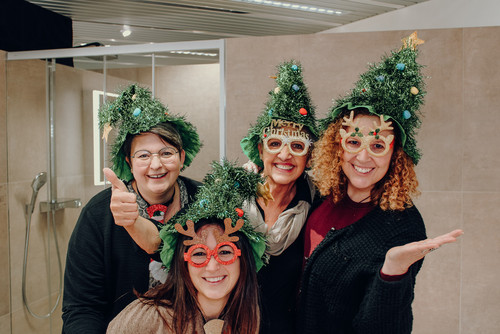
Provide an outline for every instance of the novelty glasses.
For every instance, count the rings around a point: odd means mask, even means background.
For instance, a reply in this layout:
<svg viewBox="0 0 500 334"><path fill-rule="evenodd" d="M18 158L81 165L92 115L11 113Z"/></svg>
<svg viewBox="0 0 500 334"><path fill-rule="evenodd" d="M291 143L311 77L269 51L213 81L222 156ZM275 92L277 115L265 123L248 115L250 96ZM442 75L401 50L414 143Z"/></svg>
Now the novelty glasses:
<svg viewBox="0 0 500 334"><path fill-rule="evenodd" d="M195 267L202 267L206 266L209 262L212 255L217 261L223 265L227 265L232 264L236 260L238 256L241 256L241 251L234 243L227 241L217 244L214 250L210 250L207 245L201 244L197 244L190 247L186 253L184 253L184 260L190 264Z"/></svg>
<svg viewBox="0 0 500 334"><path fill-rule="evenodd" d="M172 147L165 147L156 153L152 153L147 150L140 150L135 152L131 157L136 159L136 163L140 166L148 166L151 162L154 155L157 155L162 164L172 163L175 159L175 154L179 152Z"/></svg>
<svg viewBox="0 0 500 334"><path fill-rule="evenodd" d="M354 130L348 133L344 128L340 129L341 139L341 144L344 150L350 153L355 154L360 152L365 148L369 154L376 157L381 157L387 154L394 144L394 135L383 136L380 133L385 130L393 130L392 122L386 122L381 114L380 119L380 125L379 127L375 121L372 126L367 135L363 134L358 126L359 121L354 121L354 114L351 110L350 118L344 117L344 121L341 125L350 127Z"/></svg>
<svg viewBox="0 0 500 334"><path fill-rule="evenodd" d="M285 145L287 145L291 154L295 156L304 156L308 151L311 144L311 140L301 137L291 137L284 135L277 135L273 134L268 136L263 139L264 149L268 152L272 154L278 153L282 150Z"/></svg>

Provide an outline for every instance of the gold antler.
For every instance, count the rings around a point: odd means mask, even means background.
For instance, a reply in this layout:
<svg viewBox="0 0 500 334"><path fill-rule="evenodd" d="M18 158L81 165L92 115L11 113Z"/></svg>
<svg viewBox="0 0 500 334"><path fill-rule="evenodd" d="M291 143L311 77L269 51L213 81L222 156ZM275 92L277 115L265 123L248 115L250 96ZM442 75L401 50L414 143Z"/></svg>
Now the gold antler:
<svg viewBox="0 0 500 334"><path fill-rule="evenodd" d="M228 236L231 234L241 229L241 228L244 224L244 222L242 219L238 219L235 226L233 228L232 223L232 219L230 218L226 218L225 217L224 222L225 227L224 234L221 235L217 230L216 237L216 241L219 243L227 241L234 242L238 241L240 237L234 236Z"/></svg>
<svg viewBox="0 0 500 334"><path fill-rule="evenodd" d="M196 244L203 243L203 241L196 233L194 227L194 222L190 220L189 219L186 223L187 229L185 230L179 223L175 224L174 228L181 234L194 238L191 240L186 240L183 242L185 246L195 245Z"/></svg>
<svg viewBox="0 0 500 334"><path fill-rule="evenodd" d="M345 116L343 117L344 121L342 124L344 126L350 126L354 128L355 128L358 126L359 120L356 122L354 122L354 110L351 110L351 112L349 118L348 118Z"/></svg>
<svg viewBox="0 0 500 334"><path fill-rule="evenodd" d="M383 115L380 115L380 126L377 125L376 121L373 121L374 127L374 129L378 129L377 134L385 130L393 130L392 123L392 121L385 122Z"/></svg>

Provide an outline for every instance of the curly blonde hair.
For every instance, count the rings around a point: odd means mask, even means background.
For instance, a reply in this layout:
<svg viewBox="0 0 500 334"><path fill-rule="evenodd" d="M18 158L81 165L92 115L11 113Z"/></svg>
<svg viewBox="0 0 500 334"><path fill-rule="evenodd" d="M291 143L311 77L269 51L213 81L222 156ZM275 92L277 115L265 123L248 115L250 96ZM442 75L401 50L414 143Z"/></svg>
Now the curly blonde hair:
<svg viewBox="0 0 500 334"><path fill-rule="evenodd" d="M339 115L337 121L331 123L317 142L312 153L312 158L313 180L322 196L327 196L331 195L334 203L338 203L346 196L348 180L342 169L343 158L342 160L343 149L341 143L340 128L342 127L343 115ZM418 183L412 159L404 152L398 139L396 141L395 146L388 171L384 177L375 185L371 191L371 196L372 202L383 210L402 210L413 205L412 198L421 194L417 189ZM363 110L355 110L356 115L363 114L371 115Z"/></svg>

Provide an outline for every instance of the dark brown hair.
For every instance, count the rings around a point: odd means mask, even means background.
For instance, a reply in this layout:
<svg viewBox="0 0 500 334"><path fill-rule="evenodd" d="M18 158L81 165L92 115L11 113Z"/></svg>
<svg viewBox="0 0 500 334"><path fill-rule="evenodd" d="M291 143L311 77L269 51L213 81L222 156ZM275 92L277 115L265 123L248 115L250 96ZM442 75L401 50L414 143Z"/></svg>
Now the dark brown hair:
<svg viewBox="0 0 500 334"><path fill-rule="evenodd" d="M174 126L167 122L162 122L164 123L159 123L147 131L134 134L128 134L122 146L122 149L126 157L130 158L131 154L132 154L131 149L133 139L137 136L144 133L152 133L158 135L162 140L171 145L175 147L180 154L182 147L182 140L180 135Z"/></svg>
<svg viewBox="0 0 500 334"><path fill-rule="evenodd" d="M172 323L170 324L164 319L167 326L175 333L179 334L184 333L189 323L194 323L195 315L200 312L196 297L197 292L190 278L187 266L183 256L188 247L182 243L188 237L179 235L171 266L166 282L138 297L142 302L157 307L167 307L172 309ZM230 295L223 312L223 317L226 322L229 333L253 334L258 332L260 315L257 279L255 263L250 245L246 236L239 232L232 234L239 237L239 241L234 242L241 251L239 279ZM224 229L223 220L205 220L195 224L196 231L204 225L217 225Z"/></svg>

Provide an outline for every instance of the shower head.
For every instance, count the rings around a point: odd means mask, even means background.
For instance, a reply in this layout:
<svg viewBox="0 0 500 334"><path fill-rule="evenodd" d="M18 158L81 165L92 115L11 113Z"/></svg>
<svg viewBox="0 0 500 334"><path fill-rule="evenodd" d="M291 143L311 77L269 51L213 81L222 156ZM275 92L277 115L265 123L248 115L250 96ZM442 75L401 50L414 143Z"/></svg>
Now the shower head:
<svg viewBox="0 0 500 334"><path fill-rule="evenodd" d="M37 174L32 182L32 185L31 185L34 192L37 193L43 186L47 181L47 173L45 172L39 172L41 173Z"/></svg>

